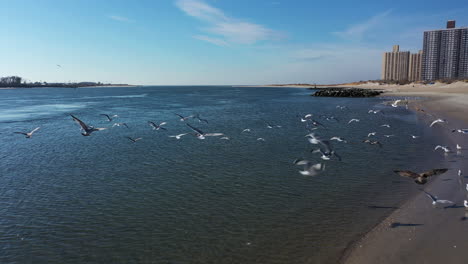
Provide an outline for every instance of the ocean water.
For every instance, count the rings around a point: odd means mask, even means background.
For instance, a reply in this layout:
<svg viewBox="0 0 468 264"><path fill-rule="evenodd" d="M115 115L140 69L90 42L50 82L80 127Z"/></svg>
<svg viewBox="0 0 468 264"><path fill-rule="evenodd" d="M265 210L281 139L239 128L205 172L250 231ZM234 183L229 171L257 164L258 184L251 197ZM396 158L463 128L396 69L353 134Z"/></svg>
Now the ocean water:
<svg viewBox="0 0 468 264"><path fill-rule="evenodd" d="M432 152L433 134L416 115L403 107L393 108L381 103L393 98L321 98L309 96L311 90L286 88L195 87L158 87L0 90L0 263L335 263L347 246L393 210L379 207L396 207L417 190L418 186L392 173L394 169L424 170L441 160L429 160L420 153ZM344 137L349 143L333 142L333 146L344 160L323 161L327 168L317 177L302 176L291 162L298 157L320 162L320 156L310 152L314 147L304 137L308 132L297 116L308 113L327 127L316 130L316 134L325 139L335 136ZM230 140L210 136L202 141L189 134L178 140L167 136L192 132L174 113L185 115L197 113L210 122L206 124L190 118L188 122L206 132L223 132ZM130 128L115 127L84 137L68 114L73 114L85 122L98 127L111 127L113 122L108 122L100 114L120 115L114 122L126 122ZM375 131L384 148L361 143L368 133ZM167 131L153 131L146 121L167 122ZM41 126L30 140L12 132L31 130ZM320 119L321 114L336 116L338 121ZM385 114L368 114L368 109L382 109ZM133 144L126 136L143 138ZM350 118L359 118L360 122L347 125ZM269 129L265 122L283 126ZM344 110L336 109L337 105L347 106ZM250 133L241 133L246 128L252 129ZM412 139L409 134L418 135L419 139ZM379 127L386 122L391 128ZM388 138L382 135L397 135Z"/></svg>

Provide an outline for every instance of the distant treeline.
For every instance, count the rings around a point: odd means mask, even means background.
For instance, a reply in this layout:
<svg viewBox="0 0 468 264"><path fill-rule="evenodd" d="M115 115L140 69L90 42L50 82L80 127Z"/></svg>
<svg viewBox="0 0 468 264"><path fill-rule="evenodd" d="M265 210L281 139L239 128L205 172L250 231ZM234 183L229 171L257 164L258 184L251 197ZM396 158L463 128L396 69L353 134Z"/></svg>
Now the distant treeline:
<svg viewBox="0 0 468 264"><path fill-rule="evenodd" d="M37 82L28 82L21 77L17 76L10 76L6 77L0 77L0 87L25 88L48 87L72 88L82 87L97 86L123 86L128 84L106 84L99 82L89 82L59 83Z"/></svg>

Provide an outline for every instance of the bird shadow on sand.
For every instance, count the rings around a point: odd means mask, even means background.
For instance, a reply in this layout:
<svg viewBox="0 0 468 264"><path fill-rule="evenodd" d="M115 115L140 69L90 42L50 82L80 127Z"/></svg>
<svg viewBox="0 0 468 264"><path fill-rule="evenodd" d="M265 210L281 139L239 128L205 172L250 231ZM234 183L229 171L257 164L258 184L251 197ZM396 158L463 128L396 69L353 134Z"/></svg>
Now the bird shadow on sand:
<svg viewBox="0 0 468 264"><path fill-rule="evenodd" d="M422 226L423 224L406 223L395 222L390 225L391 228L404 227L409 227Z"/></svg>
<svg viewBox="0 0 468 264"><path fill-rule="evenodd" d="M385 206L373 205L369 205L368 208L371 209L399 209L399 207L391 206Z"/></svg>

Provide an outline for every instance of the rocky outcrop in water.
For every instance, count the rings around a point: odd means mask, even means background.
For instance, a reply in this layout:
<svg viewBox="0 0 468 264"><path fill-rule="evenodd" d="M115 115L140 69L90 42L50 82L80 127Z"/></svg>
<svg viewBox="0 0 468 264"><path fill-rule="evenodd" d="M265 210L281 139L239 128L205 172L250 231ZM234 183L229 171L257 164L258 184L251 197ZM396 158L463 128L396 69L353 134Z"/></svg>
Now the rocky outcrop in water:
<svg viewBox="0 0 468 264"><path fill-rule="evenodd" d="M379 95L384 92L383 91L367 89L353 88L323 88L311 95L313 96L328 97L374 97Z"/></svg>

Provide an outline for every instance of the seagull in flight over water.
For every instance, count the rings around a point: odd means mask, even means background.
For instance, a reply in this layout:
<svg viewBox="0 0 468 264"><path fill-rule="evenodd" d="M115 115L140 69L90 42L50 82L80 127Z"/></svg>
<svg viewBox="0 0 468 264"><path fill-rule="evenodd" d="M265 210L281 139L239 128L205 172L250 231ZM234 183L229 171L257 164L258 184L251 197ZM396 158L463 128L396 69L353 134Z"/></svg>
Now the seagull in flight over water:
<svg viewBox="0 0 468 264"><path fill-rule="evenodd" d="M192 115L185 117L179 114L176 113L174 114L180 117L180 121L186 121L188 119L194 117Z"/></svg>
<svg viewBox="0 0 468 264"><path fill-rule="evenodd" d="M80 126L82 131L84 132L80 133L84 136L90 136L92 132L99 131L107 129L108 128L94 128L93 126L89 126L87 125L82 121L76 117L70 114L70 115L76 123Z"/></svg>
<svg viewBox="0 0 468 264"><path fill-rule="evenodd" d="M134 143L142 139L141 137L139 138L134 138L136 139L129 137L125 137L130 140Z"/></svg>
<svg viewBox="0 0 468 264"><path fill-rule="evenodd" d="M360 122L360 120L358 119L352 119L347 123L349 124L353 122Z"/></svg>
<svg viewBox="0 0 468 264"><path fill-rule="evenodd" d="M113 119L114 118L119 116L117 115L110 116L106 114L100 114L101 116L105 116L107 119L107 121L111 122Z"/></svg>
<svg viewBox="0 0 468 264"><path fill-rule="evenodd" d="M154 130L158 130L162 129L163 130L167 130L166 128L162 127L163 125L167 124L167 122L163 122L158 125L155 123L151 121L148 121L148 123L153 129Z"/></svg>
<svg viewBox="0 0 468 264"><path fill-rule="evenodd" d="M443 200L439 199L435 196L429 193L424 190L420 190L422 191L432 200L432 204L435 205L439 204L437 203L444 204L453 204L454 202L447 200Z"/></svg>
<svg viewBox="0 0 468 264"><path fill-rule="evenodd" d="M297 159L293 162L295 166L296 165L302 165L304 166L303 170L299 171L299 173L305 176L315 176L320 172L325 170L325 164L320 163L314 164L312 162L305 160L301 159Z"/></svg>
<svg viewBox="0 0 468 264"><path fill-rule="evenodd" d="M392 127L388 124L384 124L382 125L381 126L381 127L385 127L389 128Z"/></svg>
<svg viewBox="0 0 468 264"><path fill-rule="evenodd" d="M125 123L115 123L111 126L113 127L118 126L118 127L122 126L126 126L124 127L129 128L127 124Z"/></svg>
<svg viewBox="0 0 468 264"><path fill-rule="evenodd" d="M189 133L182 133L184 134L172 135L168 137L175 138L178 140L182 138L181 137L188 134Z"/></svg>
<svg viewBox="0 0 468 264"><path fill-rule="evenodd" d="M451 152L449 148L446 146L437 145L434 149L434 151L439 150L437 149L441 149L446 153L447 153Z"/></svg>
<svg viewBox="0 0 468 264"><path fill-rule="evenodd" d="M34 132L35 133L38 129L39 131L40 127L38 127L36 128L30 132L27 133L23 132L13 132L16 134L20 134L25 135L25 138L31 138Z"/></svg>
<svg viewBox="0 0 468 264"><path fill-rule="evenodd" d="M451 133L456 132L466 134L468 134L468 129L455 129L451 131L453 132Z"/></svg>
<svg viewBox="0 0 468 264"><path fill-rule="evenodd" d="M376 134L376 132L372 132L368 133L368 136L366 137L375 136Z"/></svg>
<svg viewBox="0 0 468 264"><path fill-rule="evenodd" d="M433 176L439 175L444 173L448 171L449 170L445 168L443 169L433 169L429 171L421 173L416 173L408 170L404 171L398 170L394 170L394 172L403 177L408 177L414 179L415 183L420 184L424 184L427 182L427 178Z"/></svg>
<svg viewBox="0 0 468 264"><path fill-rule="evenodd" d="M193 118L198 120L200 122L204 122L208 124L208 120L200 118L200 116L198 113L194 115Z"/></svg>
<svg viewBox="0 0 468 264"><path fill-rule="evenodd" d="M195 134L198 139L205 139L205 137L210 136L224 136L224 134L222 133L205 133L199 129L194 127L187 123L186 125L190 127L194 132L196 132Z"/></svg>
<svg viewBox="0 0 468 264"><path fill-rule="evenodd" d="M395 108L398 107L398 103L402 102L400 101L402 100L397 100L395 101L390 105Z"/></svg>
<svg viewBox="0 0 468 264"><path fill-rule="evenodd" d="M434 120L430 125L430 127L431 127L438 123L444 123L447 121L445 120L439 118L439 119Z"/></svg>

